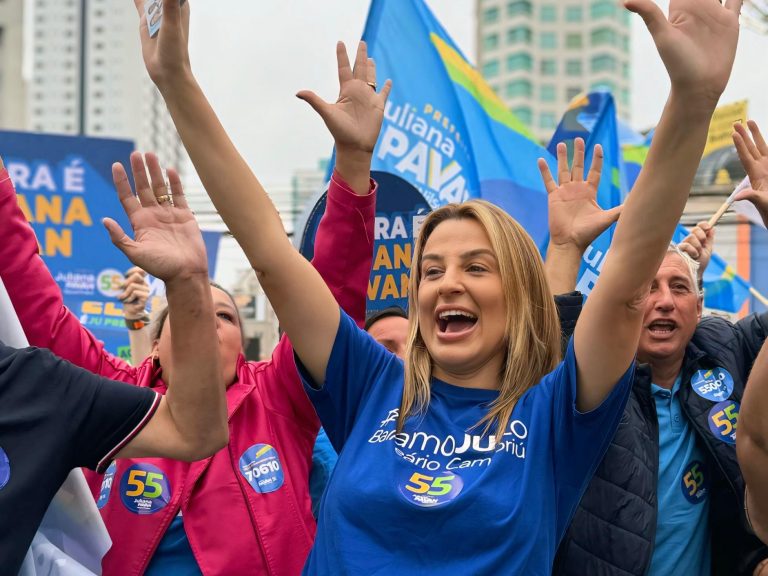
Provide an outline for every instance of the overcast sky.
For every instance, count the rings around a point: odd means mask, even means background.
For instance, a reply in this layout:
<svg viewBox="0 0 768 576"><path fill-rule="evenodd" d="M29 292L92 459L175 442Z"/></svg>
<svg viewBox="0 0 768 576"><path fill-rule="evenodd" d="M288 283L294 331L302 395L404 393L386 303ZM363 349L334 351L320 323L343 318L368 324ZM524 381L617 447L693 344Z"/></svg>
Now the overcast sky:
<svg viewBox="0 0 768 576"><path fill-rule="evenodd" d="M222 2L192 0L191 52L194 70L231 136L256 173L267 186L287 187L293 168L314 168L316 160L329 154L332 142L321 121L307 105L293 97L297 90L313 89L328 100L337 94L334 45L338 38L353 47L363 32L369 0L229 0ZM655 125L663 106L668 86L665 72L641 20L633 15L633 48L632 125L641 129ZM751 117L768 124L768 70L764 60L768 50L768 38L743 29L739 52L731 83L721 102L750 98ZM427 0L428 4L449 33L471 60L475 60L475 0ZM663 0L658 3L666 8L668 2Z"/></svg>

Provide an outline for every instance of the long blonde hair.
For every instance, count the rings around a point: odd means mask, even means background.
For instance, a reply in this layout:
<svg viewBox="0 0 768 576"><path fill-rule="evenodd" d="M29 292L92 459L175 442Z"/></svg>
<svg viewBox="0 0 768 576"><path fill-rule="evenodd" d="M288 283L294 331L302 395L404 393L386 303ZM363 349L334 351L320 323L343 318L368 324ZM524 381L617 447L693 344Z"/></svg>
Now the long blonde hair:
<svg viewBox="0 0 768 576"><path fill-rule="evenodd" d="M476 427L484 425L483 435L487 434L495 424L497 438L502 435L518 399L546 374L552 371L560 360L560 330L556 307L545 277L542 259L532 239L518 223L501 209L486 201L474 200L461 204L449 204L431 213L423 223L415 246L409 282L409 330L406 354L404 388L396 431L401 431L407 418L414 414L423 414L429 406L432 359L420 334L418 307L418 289L421 279L421 262L424 248L429 237L439 224L449 220L471 219L479 223L487 234L498 262L506 311L506 349L502 372L499 376L501 384L499 397L491 403L488 413L478 422Z"/></svg>

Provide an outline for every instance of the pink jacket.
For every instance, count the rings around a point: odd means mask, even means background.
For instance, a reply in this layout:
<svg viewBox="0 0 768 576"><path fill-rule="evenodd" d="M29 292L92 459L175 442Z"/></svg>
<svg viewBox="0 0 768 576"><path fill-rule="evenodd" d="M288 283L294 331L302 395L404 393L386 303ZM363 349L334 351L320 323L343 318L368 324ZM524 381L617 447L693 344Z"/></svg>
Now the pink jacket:
<svg viewBox="0 0 768 576"><path fill-rule="evenodd" d="M289 340L283 336L268 362L249 362L239 357L236 382L227 389L230 440L228 446L206 460L190 463L158 458L117 460L105 475L85 471L99 504L114 545L103 561L104 575L142 575L172 519L181 511L192 551L205 576L242 574L299 575L315 535L308 485L312 451L319 424L298 377ZM34 233L16 204L12 183L0 183L0 274L31 345L48 348L63 358L103 376L166 393L165 385L149 359L136 368L111 355L63 304L60 290L39 256ZM328 207L317 233L314 265L331 288L340 305L360 323L364 321L367 283L372 259L375 183L367 196L356 196L335 173L328 194ZM0 182L8 175L1 171Z"/></svg>

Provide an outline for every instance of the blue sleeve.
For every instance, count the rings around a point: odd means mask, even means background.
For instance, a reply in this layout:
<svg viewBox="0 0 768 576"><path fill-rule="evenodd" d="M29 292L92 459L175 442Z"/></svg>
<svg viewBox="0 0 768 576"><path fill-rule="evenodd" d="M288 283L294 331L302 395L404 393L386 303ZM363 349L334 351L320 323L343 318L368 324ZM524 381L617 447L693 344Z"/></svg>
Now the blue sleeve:
<svg viewBox="0 0 768 576"><path fill-rule="evenodd" d="M314 381L296 356L297 368L305 389L335 450L339 453L352 430L365 401L378 381L399 362L396 357L355 324L353 320L341 309L340 314L340 322L326 371L325 382L320 385Z"/></svg>
<svg viewBox="0 0 768 576"><path fill-rule="evenodd" d="M317 436L313 451L312 460L312 466L310 474L309 483L310 496L312 504L312 510L313 516L317 519L321 500L334 468L337 462L338 457L327 436L323 428L321 427Z"/></svg>
<svg viewBox="0 0 768 576"><path fill-rule="evenodd" d="M554 436L554 469L557 488L558 538L561 538L570 522L576 507L615 434L625 408L634 377L634 361L629 367L600 406L586 413L579 412L576 407L577 389L577 366L573 338L571 338L563 361L554 372L547 377L547 385L552 386L552 401Z"/></svg>

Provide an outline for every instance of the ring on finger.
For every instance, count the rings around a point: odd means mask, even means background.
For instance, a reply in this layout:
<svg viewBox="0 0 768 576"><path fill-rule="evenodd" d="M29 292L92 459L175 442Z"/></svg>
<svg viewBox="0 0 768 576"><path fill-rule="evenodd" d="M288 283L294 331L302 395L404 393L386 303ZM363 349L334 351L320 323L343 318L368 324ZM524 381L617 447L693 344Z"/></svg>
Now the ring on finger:
<svg viewBox="0 0 768 576"><path fill-rule="evenodd" d="M171 194L165 194L156 197L156 200L158 204L162 204L169 203L172 207L173 203L173 199Z"/></svg>
<svg viewBox="0 0 768 576"><path fill-rule="evenodd" d="M375 82L371 82L369 81L365 83L368 85L375 91L377 90L377 85Z"/></svg>

